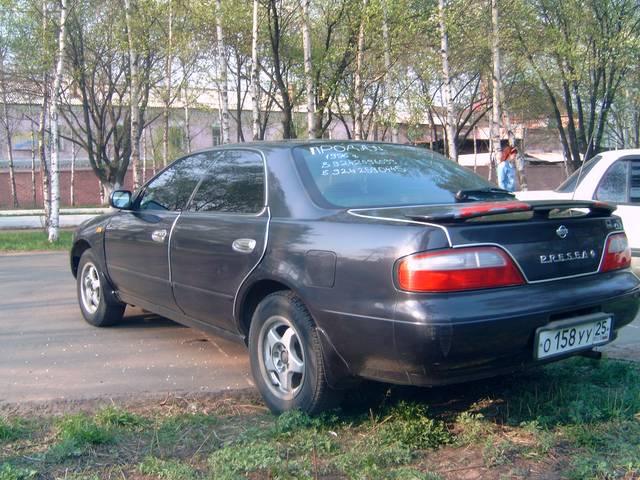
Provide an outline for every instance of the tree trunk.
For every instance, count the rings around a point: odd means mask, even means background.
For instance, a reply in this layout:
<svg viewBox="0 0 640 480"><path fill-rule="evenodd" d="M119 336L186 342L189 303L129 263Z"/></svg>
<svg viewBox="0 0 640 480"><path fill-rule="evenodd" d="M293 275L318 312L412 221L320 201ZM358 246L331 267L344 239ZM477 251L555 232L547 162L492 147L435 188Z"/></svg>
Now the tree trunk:
<svg viewBox="0 0 640 480"><path fill-rule="evenodd" d="M12 136L8 110L6 88L4 69L4 54L0 52L0 86L2 95L3 111L3 123L6 139L6 145L8 161L10 186L13 206L15 208L19 208L16 185L13 153Z"/></svg>
<svg viewBox="0 0 640 480"><path fill-rule="evenodd" d="M244 101L246 97L242 90L242 83L243 77L241 74L243 63L243 58L239 50L235 49L235 64L237 69L236 82L235 86L236 90L236 113L235 117L236 123L236 142L238 143L245 142L243 127L242 113L243 111Z"/></svg>
<svg viewBox="0 0 640 480"><path fill-rule="evenodd" d="M147 146L146 135L143 128L141 139L141 146L142 168L142 182L144 183L146 182L147 162Z"/></svg>
<svg viewBox="0 0 640 480"><path fill-rule="evenodd" d="M61 91L61 85L63 73L63 64L65 48L66 32L67 0L61 0L60 21L58 36L58 49L57 62L53 86L50 115L51 119L51 139L52 143L51 166L51 212L48 233L48 241L51 243L58 241L60 198L59 167L60 141L58 119L58 113Z"/></svg>
<svg viewBox="0 0 640 480"><path fill-rule="evenodd" d="M43 207L45 214L45 227L48 229L50 218L51 205L50 186L50 178L49 167L47 161L47 148L46 125L48 97L47 93L48 75L44 75L44 89L40 115L38 132L40 167L42 186Z"/></svg>
<svg viewBox="0 0 640 480"><path fill-rule="evenodd" d="M127 33L130 80L130 135L131 149L130 158L133 169L133 188L136 189L141 185L142 179L142 174L140 162L140 108L139 104L140 88L138 74L138 56L135 49L131 18L132 14L131 0L124 0L125 6L125 18Z"/></svg>
<svg viewBox="0 0 640 480"><path fill-rule="evenodd" d="M31 138L31 182L32 204L34 208L37 206L37 200L36 177L36 149L36 136L35 127L31 111L31 103L29 106L31 121L30 119L31 126L30 130Z"/></svg>
<svg viewBox="0 0 640 480"><path fill-rule="evenodd" d="M105 188L101 180L99 178L98 181L99 201L100 205L104 205L105 203L105 194L104 196Z"/></svg>
<svg viewBox="0 0 640 480"><path fill-rule="evenodd" d="M473 168L474 172L477 172L477 128L475 125L473 128L473 141L474 161L474 166Z"/></svg>
<svg viewBox="0 0 640 480"><path fill-rule="evenodd" d="M309 139L317 138L317 131L315 119L315 106L313 84L313 76L311 50L310 20L309 16L310 0L301 0L302 16L303 51L304 61L304 72L306 93L307 109L307 133Z"/></svg>
<svg viewBox="0 0 640 480"><path fill-rule="evenodd" d="M72 142L72 153L70 169L70 205L73 206L75 205L75 170L77 158L77 152L78 148L76 144Z"/></svg>
<svg viewBox="0 0 640 480"><path fill-rule="evenodd" d="M492 84L493 93L492 102L492 115L491 122L493 127L492 132L492 147L490 159L493 167L500 161L501 151L501 107L500 103L501 89L501 65L499 43L499 16L497 0L491 0L492 30L491 28L492 60L493 67Z"/></svg>
<svg viewBox="0 0 640 480"><path fill-rule="evenodd" d="M153 134L153 128L149 127L149 139L151 143L152 159L152 176L155 176L157 171L156 160L156 145L154 141Z"/></svg>
<svg viewBox="0 0 640 480"><path fill-rule="evenodd" d="M252 62L250 79L251 85L252 117L252 126L253 140L262 140L260 132L260 115L259 92L259 73L258 50L258 23L259 1L257 0L253 0L253 7L252 40Z"/></svg>
<svg viewBox="0 0 640 480"><path fill-rule="evenodd" d="M220 78L218 83L219 87L221 106L221 125L222 143L226 144L230 143L229 123L228 90L227 79L228 66L227 65L227 58L225 53L223 32L222 25L222 13L221 0L216 0L216 26L217 48L218 60L220 67Z"/></svg>
<svg viewBox="0 0 640 480"><path fill-rule="evenodd" d="M383 31L384 53L386 93L387 107L391 124L391 139L393 143L399 143L399 130L396 115L395 101L396 101L393 87L394 85L392 75L391 52L389 32L388 21L388 0L382 0L383 12Z"/></svg>
<svg viewBox="0 0 640 480"><path fill-rule="evenodd" d="M190 108L188 94L188 88L186 80L183 89L184 97L183 101L184 105L184 126L185 142L187 153L191 153L191 140L190 117Z"/></svg>
<svg viewBox="0 0 640 480"><path fill-rule="evenodd" d="M526 170L526 158L525 154L526 148L526 135L527 131L525 127L523 127L522 139L520 147L518 150L517 161L517 166L519 174L520 180L520 190L524 191L528 190Z"/></svg>
<svg viewBox="0 0 640 480"><path fill-rule="evenodd" d="M166 92L163 113L163 127L162 150L163 165L166 167L169 159L169 121L172 90L173 37L173 17L172 0L169 0L168 38L168 52L165 60Z"/></svg>
<svg viewBox="0 0 640 480"><path fill-rule="evenodd" d="M444 0L439 0L439 25L441 45L442 70L443 76L443 99L446 109L446 119L445 126L447 141L447 153L450 158L457 162L458 158L454 129L454 111L451 93L451 85L449 61L448 36L446 24Z"/></svg>
<svg viewBox="0 0 640 480"><path fill-rule="evenodd" d="M368 0L363 0L362 5L362 11L359 28L357 48L356 65L354 76L355 101L354 124L354 140L363 140L363 131L364 87L362 79L362 70L364 57L365 39L365 32L366 12L368 4Z"/></svg>

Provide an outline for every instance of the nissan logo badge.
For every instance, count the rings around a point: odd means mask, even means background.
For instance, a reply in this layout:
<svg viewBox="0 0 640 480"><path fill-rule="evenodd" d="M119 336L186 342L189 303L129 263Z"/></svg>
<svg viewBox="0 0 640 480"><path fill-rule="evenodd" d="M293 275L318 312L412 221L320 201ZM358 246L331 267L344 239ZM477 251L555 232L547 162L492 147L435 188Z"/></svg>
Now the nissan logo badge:
<svg viewBox="0 0 640 480"><path fill-rule="evenodd" d="M563 239L567 236L568 232L568 229L563 225L562 225L556 230L556 234L562 239Z"/></svg>

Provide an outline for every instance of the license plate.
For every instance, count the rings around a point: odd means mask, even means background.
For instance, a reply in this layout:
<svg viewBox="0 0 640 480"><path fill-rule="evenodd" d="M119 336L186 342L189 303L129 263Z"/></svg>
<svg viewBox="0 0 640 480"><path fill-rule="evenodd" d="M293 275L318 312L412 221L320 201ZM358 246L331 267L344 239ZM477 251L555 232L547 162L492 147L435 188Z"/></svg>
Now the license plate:
<svg viewBox="0 0 640 480"><path fill-rule="evenodd" d="M535 352L537 360L559 355L572 351L586 349L590 347L606 343L610 340L611 326L611 317L602 317L589 321L581 321L577 320L556 322L536 330L536 345Z"/></svg>

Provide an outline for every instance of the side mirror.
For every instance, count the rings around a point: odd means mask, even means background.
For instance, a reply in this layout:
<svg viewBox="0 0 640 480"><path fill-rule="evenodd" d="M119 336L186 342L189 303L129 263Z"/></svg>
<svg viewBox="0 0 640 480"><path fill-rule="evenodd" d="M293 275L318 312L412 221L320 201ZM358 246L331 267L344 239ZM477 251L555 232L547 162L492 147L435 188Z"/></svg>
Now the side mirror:
<svg viewBox="0 0 640 480"><path fill-rule="evenodd" d="M132 195L130 191L126 190L116 190L111 193L109 200L110 206L117 209L129 209L131 206L131 201Z"/></svg>

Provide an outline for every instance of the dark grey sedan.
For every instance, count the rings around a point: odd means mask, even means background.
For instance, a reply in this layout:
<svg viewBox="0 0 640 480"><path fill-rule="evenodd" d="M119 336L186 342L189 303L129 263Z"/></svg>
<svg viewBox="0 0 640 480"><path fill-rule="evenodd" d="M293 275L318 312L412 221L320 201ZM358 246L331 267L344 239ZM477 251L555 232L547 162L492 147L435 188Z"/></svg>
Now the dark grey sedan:
<svg viewBox="0 0 640 480"><path fill-rule="evenodd" d="M247 343L253 374L267 405L276 413L293 408L316 412L336 403L341 391L363 378L401 384L432 386L498 375L577 354L589 354L594 347L608 343L639 311L640 281L629 269L631 255L621 221L608 204L585 201L521 201L440 155L424 149L382 143L313 141L243 144L203 151L178 159L136 192L115 191L111 197L112 212L83 224L76 233L71 255L81 312L91 325L105 326L121 320L126 304L135 305L190 326Z"/></svg>

